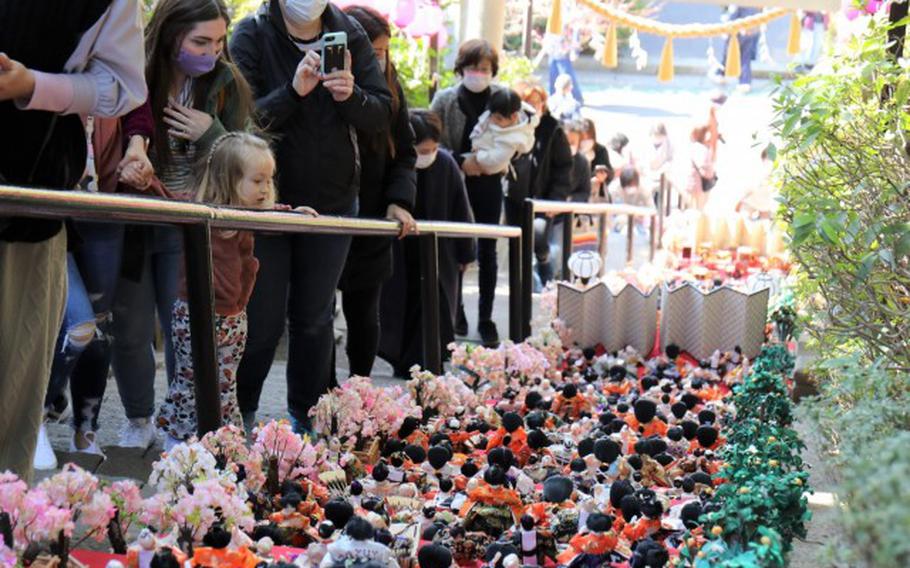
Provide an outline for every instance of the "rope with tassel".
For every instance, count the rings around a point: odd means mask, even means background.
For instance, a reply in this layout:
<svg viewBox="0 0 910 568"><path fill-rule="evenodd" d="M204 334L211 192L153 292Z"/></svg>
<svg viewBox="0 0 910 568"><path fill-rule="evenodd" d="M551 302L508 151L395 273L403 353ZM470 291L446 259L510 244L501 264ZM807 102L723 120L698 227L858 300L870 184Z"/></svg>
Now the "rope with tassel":
<svg viewBox="0 0 910 568"><path fill-rule="evenodd" d="M741 72L739 33L762 26L789 13L791 17L787 48L787 53L792 56L799 53L801 26L797 12L783 8L774 8L752 16L724 23L708 24L670 24L630 14L596 0L578 0L578 2L611 21L605 35L605 42L601 62L607 68L618 68L618 26L631 28L641 32L662 36L666 38L658 70L658 79L663 82L671 81L673 77L673 40L711 37L725 35L731 36L725 64L725 77L736 78ZM561 0L553 0L547 27L547 32L551 34L562 34L562 9Z"/></svg>

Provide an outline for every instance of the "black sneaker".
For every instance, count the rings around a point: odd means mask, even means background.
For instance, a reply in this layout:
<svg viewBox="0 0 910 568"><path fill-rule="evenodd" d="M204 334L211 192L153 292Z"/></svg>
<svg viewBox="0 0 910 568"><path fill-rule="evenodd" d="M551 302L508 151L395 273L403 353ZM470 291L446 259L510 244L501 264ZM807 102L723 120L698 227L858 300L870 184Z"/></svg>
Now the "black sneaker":
<svg viewBox="0 0 910 568"><path fill-rule="evenodd" d="M478 332L481 336L482 344L487 347L496 347L499 343L499 337L497 328L495 324L492 320L486 320L478 322Z"/></svg>
<svg viewBox="0 0 910 568"><path fill-rule="evenodd" d="M454 328L454 334L460 336L466 336L468 332L468 321L467 321L463 306L461 306L458 311Z"/></svg>

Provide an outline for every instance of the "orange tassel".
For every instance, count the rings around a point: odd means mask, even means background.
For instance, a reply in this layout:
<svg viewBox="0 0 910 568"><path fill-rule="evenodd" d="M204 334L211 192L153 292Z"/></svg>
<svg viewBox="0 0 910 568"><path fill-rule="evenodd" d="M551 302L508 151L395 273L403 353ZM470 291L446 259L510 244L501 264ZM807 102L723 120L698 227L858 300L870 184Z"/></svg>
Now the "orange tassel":
<svg viewBox="0 0 910 568"><path fill-rule="evenodd" d="M673 57L673 41L672 37L668 37L663 48L660 62L658 70L658 80L662 82L668 82L672 81L674 76Z"/></svg>
<svg viewBox="0 0 910 568"><path fill-rule="evenodd" d="M551 34L560 35L562 34L562 11L561 0L553 0L551 9L551 13L548 21L547 32Z"/></svg>
<svg viewBox="0 0 910 568"><path fill-rule="evenodd" d="M618 67L618 49L617 26L615 23L611 23L606 33L605 43L602 58L602 64L606 67L611 69Z"/></svg>
<svg viewBox="0 0 910 568"><path fill-rule="evenodd" d="M801 30L802 26L796 11L791 14L789 33L787 47L787 52L789 56L794 56L800 53L801 49Z"/></svg>
<svg viewBox="0 0 910 568"><path fill-rule="evenodd" d="M741 73L741 53L738 38L738 33L733 33L730 37L725 64L725 77L730 78L738 78Z"/></svg>

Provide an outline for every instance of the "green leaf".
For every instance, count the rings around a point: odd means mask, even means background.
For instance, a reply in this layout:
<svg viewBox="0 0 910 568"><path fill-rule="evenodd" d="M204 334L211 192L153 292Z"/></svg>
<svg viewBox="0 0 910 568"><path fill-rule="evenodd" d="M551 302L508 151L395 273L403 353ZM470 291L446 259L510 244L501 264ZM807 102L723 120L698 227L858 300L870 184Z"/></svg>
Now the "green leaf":
<svg viewBox="0 0 910 568"><path fill-rule="evenodd" d="M811 213L800 213L794 217L793 224L794 228L799 228L808 225L814 224L816 219L815 214Z"/></svg>
<svg viewBox="0 0 910 568"><path fill-rule="evenodd" d="M906 256L910 254L910 230L901 235L894 247L894 259L901 259Z"/></svg>
<svg viewBox="0 0 910 568"><path fill-rule="evenodd" d="M820 222L818 227L823 238L831 244L839 244L839 239L838 232L830 218L823 218Z"/></svg>
<svg viewBox="0 0 910 568"><path fill-rule="evenodd" d="M910 95L910 80L902 79L898 85L894 95L895 105L900 108L904 107Z"/></svg>
<svg viewBox="0 0 910 568"><path fill-rule="evenodd" d="M856 278L853 285L857 285L863 283L867 279L873 268L875 263L878 258L878 254L874 252L870 252L865 255L861 262L860 267L856 274Z"/></svg>

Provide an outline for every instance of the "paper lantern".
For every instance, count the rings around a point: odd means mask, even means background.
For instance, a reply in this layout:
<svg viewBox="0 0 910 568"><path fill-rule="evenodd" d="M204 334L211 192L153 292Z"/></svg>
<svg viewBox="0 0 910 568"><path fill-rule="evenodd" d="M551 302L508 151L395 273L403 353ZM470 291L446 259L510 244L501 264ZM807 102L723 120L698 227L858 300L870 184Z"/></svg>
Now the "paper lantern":
<svg viewBox="0 0 910 568"><path fill-rule="evenodd" d="M431 36L437 34L444 29L444 14L439 6L432 4L423 4L417 8L412 21L404 30L406 34L412 37L420 37Z"/></svg>
<svg viewBox="0 0 910 568"><path fill-rule="evenodd" d="M369 7L377 11L385 18L389 18L397 3L397 0L333 0L332 4L341 9L345 9L349 6L364 6Z"/></svg>
<svg viewBox="0 0 910 568"><path fill-rule="evenodd" d="M602 261L600 257L596 252L588 250L583 250L572 254L568 262L569 268L573 275L584 283L587 283L591 278L596 277L599 273L602 265Z"/></svg>
<svg viewBox="0 0 910 568"><path fill-rule="evenodd" d="M393 20L396 26L400 28L404 28L410 25L415 18L417 7L417 0L399 0L395 6L393 17Z"/></svg>

